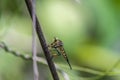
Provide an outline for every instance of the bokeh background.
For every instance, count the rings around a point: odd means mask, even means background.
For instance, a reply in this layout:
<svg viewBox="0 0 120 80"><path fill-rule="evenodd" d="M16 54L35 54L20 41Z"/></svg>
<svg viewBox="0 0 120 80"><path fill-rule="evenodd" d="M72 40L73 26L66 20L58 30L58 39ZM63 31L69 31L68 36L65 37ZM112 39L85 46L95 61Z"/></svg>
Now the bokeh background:
<svg viewBox="0 0 120 80"><path fill-rule="evenodd" d="M120 63L119 65L120 57L120 37L119 39L120 33L120 0L36 0L36 7L37 15L42 26L43 32L45 36L47 43L50 44L53 40L54 37L57 37L63 41L65 50L66 50L68 56L70 61L73 68L73 70L70 70L69 67L62 57L58 57L54 59L54 61L60 68L62 70L67 73L68 77L69 75L69 80L120 80ZM1 0L0 3L0 40L1 42L5 42L9 48L22 54L25 55L25 54L32 55L31 51L32 33L32 22L26 7L24 0ZM33 76L32 61L30 61L24 60L11 54L6 52L2 49L0 49L0 80L33 80ZM52 79L48 66L44 64L40 63L39 64L40 80L52 80ZM44 58L44 56L39 42L38 40L37 51L40 56ZM59 75L61 79L59 80L64 80L60 72Z"/></svg>

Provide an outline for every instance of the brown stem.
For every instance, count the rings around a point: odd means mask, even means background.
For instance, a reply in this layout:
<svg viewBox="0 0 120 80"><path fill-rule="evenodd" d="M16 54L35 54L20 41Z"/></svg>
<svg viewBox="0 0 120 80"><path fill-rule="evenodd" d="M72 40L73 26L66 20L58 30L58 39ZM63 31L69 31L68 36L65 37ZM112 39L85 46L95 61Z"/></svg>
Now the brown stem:
<svg viewBox="0 0 120 80"><path fill-rule="evenodd" d="M51 72L54 80L59 80L59 78L54 64L51 58L50 53L47 46L46 41L43 34L40 23L39 22L37 18L37 15L36 17L36 31L40 42L43 50L46 57L47 62ZM31 0L25 0L27 7L31 17L32 17L32 4Z"/></svg>

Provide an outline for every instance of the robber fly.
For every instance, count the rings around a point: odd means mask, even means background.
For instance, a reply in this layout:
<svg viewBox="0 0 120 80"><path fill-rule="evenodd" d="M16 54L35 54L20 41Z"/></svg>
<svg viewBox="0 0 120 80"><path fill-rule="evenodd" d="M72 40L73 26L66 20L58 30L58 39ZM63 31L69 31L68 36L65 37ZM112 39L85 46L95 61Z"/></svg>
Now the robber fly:
<svg viewBox="0 0 120 80"><path fill-rule="evenodd" d="M57 52L57 54L53 54L52 57L53 59L53 57L63 55L64 58L67 62L70 68L71 69L72 69L71 65L69 61L65 51L63 45L62 41L58 39L55 37L53 42L49 45L47 46L50 48L54 48Z"/></svg>

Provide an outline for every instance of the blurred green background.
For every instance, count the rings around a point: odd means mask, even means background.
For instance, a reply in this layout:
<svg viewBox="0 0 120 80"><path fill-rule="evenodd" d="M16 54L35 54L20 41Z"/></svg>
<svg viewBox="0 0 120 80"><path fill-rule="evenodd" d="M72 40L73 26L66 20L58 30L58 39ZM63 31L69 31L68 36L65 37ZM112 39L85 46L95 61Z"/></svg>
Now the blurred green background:
<svg viewBox="0 0 120 80"><path fill-rule="evenodd" d="M57 37L63 41L65 49L72 65L73 69L74 70L70 70L68 65L65 62L63 58L59 57L55 58L54 61L59 65L60 69L67 73L69 77L69 80L120 80L120 66L119 62L120 58L120 37L119 39L120 31L120 0L36 0L36 7L37 15L42 26L42 29L46 39L46 40L49 45L53 40L54 37ZM0 41L2 41L6 43L10 49L19 52L23 54L27 54L31 55L32 29L32 24L31 19L27 10L24 0L1 0L0 3ZM0 80L33 80L33 76L32 63L31 61L23 60L22 59L4 51L4 50L0 49ZM46 65L39 63L40 80L52 80L52 78L49 69ZM39 41L38 44L37 50L40 54L44 59L44 57ZM61 79L59 80L64 80L60 72L59 75Z"/></svg>

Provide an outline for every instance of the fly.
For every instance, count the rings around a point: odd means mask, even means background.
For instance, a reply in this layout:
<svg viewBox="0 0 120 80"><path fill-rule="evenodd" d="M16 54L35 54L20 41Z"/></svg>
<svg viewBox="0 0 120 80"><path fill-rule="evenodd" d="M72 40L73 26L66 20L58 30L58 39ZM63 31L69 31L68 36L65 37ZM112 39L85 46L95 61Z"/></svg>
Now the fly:
<svg viewBox="0 0 120 80"><path fill-rule="evenodd" d="M63 46L63 42L55 37L54 40L48 47L51 48L55 49L56 52L57 50L57 54L53 54L52 57L52 58L58 56L62 55L67 62L71 70L72 68L68 58L64 48Z"/></svg>

